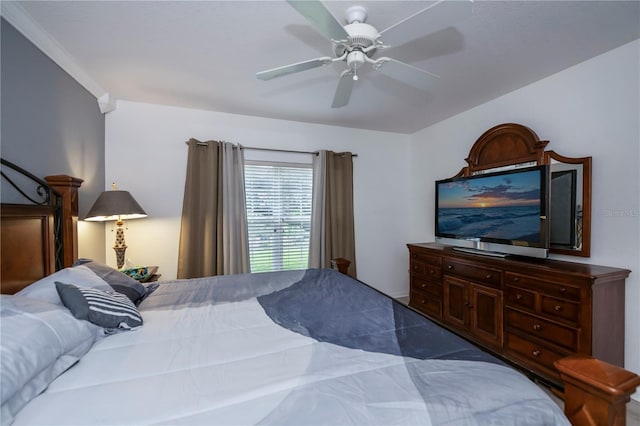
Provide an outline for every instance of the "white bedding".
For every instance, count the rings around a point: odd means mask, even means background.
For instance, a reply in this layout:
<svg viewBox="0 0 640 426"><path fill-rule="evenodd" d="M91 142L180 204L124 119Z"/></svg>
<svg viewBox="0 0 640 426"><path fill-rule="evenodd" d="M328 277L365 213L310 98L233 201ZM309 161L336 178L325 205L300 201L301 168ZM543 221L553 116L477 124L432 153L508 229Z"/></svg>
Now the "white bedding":
<svg viewBox="0 0 640 426"><path fill-rule="evenodd" d="M119 334L102 340L73 368L50 385L49 390L31 402L16 418L14 425L29 424L87 425L92 424L257 424L285 399L291 389L304 384L353 375L386 367L392 367L378 374L393 374L393 382L397 387L389 399L375 399L371 403L397 407L401 415L389 422L399 424L429 424L425 405L406 372L402 358L391 355L354 350L316 341L278 326L265 314L263 308L254 300L171 311L149 312L145 314L145 326L139 331ZM349 384L366 391L367 384L354 380ZM312 357L321 358L321 363L314 362L313 371L308 371ZM300 422L313 423L313 418L303 417ZM369 418L369 423L376 423L384 419ZM200 326L204 320L212 326L205 328Z"/></svg>
<svg viewBox="0 0 640 426"><path fill-rule="evenodd" d="M314 271L248 275L164 283L139 306L145 320L141 329L114 334L99 341L76 365L55 380L44 393L35 398L16 415L14 425L64 425L189 424L193 425L300 424L471 425L569 425L556 405L526 377L390 299L365 286L332 271Z"/></svg>

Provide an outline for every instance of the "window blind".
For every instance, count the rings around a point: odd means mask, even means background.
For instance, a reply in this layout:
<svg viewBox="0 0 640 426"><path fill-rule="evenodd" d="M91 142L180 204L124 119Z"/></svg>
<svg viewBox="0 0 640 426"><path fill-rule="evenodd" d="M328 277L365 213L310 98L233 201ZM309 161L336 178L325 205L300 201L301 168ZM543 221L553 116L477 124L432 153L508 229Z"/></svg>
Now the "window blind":
<svg viewBox="0 0 640 426"><path fill-rule="evenodd" d="M300 165L296 164L252 162L245 164L245 186L250 262L251 272L260 272L295 269L306 269L308 265L309 241L311 217L312 187L312 169L310 165Z"/></svg>

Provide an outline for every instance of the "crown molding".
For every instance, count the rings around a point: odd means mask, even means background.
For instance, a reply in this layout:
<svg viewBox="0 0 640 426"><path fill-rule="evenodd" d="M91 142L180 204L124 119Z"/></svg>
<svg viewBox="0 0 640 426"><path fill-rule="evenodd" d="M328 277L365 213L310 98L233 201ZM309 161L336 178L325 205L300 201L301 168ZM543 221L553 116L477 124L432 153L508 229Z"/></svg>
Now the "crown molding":
<svg viewBox="0 0 640 426"><path fill-rule="evenodd" d="M97 99L97 100L100 110L103 114L105 114L112 111L116 109L116 99L112 97L110 93L106 93Z"/></svg>
<svg viewBox="0 0 640 426"><path fill-rule="evenodd" d="M0 13L3 17L32 43L66 72L97 99L109 94L98 84L77 62L73 56L39 25L17 1L6 1L4 0L0 2ZM115 109L115 100L113 108L108 111L103 111L102 105L100 105L101 111L104 113Z"/></svg>

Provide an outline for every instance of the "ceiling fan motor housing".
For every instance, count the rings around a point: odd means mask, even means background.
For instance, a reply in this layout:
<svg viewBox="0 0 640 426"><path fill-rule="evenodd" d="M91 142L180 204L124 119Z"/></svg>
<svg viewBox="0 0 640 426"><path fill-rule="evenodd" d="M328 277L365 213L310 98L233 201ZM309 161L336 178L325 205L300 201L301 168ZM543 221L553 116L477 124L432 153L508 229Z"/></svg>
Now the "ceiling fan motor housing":
<svg viewBox="0 0 640 426"><path fill-rule="evenodd" d="M341 56L346 52L350 52L354 50L363 50L373 45L380 35L374 26L364 23L356 22L344 26L344 28L349 35L347 43L342 44L337 44L334 50L337 57ZM369 57L371 57L375 53L376 49L372 49L364 53Z"/></svg>

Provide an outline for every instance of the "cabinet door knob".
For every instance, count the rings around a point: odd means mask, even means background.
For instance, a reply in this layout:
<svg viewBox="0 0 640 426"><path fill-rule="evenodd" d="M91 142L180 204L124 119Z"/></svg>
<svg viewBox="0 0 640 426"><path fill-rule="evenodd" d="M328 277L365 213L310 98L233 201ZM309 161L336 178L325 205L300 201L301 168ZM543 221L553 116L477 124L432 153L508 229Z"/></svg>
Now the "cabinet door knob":
<svg viewBox="0 0 640 426"><path fill-rule="evenodd" d="M540 331L542 327L541 326L540 324L534 324L532 328L534 329L532 330L539 331Z"/></svg>
<svg viewBox="0 0 640 426"><path fill-rule="evenodd" d="M453 269L453 265L447 265L447 267L449 270Z"/></svg>
<svg viewBox="0 0 640 426"><path fill-rule="evenodd" d="M540 356L541 352L540 350L536 349L532 351L532 355L536 357Z"/></svg>
<svg viewBox="0 0 640 426"><path fill-rule="evenodd" d="M427 284L425 283L421 283L421 288L426 288Z"/></svg>
<svg viewBox="0 0 640 426"><path fill-rule="evenodd" d="M421 305L422 304L426 304L427 300L423 298L423 299L420 300Z"/></svg>

